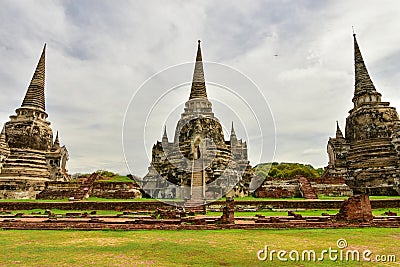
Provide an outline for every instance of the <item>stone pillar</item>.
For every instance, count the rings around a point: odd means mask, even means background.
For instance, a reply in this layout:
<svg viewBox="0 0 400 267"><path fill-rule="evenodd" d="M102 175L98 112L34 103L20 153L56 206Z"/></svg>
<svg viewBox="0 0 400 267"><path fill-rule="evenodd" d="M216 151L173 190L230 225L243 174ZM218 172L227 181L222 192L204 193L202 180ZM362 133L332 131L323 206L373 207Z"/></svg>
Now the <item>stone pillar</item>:
<svg viewBox="0 0 400 267"><path fill-rule="evenodd" d="M221 223L228 224L234 224L234 201L233 197L226 197L226 204L224 208L223 209L223 214L221 217Z"/></svg>
<svg viewBox="0 0 400 267"><path fill-rule="evenodd" d="M370 201L368 195L354 195L345 200L342 205L339 212L336 216L336 220L341 221L361 221L365 222L372 221L373 217L372 212Z"/></svg>

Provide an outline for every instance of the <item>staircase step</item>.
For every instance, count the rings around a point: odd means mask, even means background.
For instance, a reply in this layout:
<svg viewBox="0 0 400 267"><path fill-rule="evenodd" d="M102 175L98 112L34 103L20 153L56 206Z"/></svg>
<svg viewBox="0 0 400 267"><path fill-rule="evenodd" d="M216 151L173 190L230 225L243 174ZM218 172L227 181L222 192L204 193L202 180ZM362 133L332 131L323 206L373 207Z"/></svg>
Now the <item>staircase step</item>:
<svg viewBox="0 0 400 267"><path fill-rule="evenodd" d="M299 177L298 180L300 185L300 189L303 194L303 197L307 199L318 199L318 197L311 185L311 184L307 178L303 177Z"/></svg>

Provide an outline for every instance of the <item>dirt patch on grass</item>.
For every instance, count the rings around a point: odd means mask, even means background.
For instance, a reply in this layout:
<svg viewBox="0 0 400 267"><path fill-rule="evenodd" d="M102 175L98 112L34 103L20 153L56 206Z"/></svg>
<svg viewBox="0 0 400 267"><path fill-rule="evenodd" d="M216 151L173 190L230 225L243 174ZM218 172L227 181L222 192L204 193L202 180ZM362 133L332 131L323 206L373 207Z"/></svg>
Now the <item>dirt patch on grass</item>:
<svg viewBox="0 0 400 267"><path fill-rule="evenodd" d="M95 238L83 238L75 239L61 242L57 243L61 246L70 246L81 247L89 245L108 246L117 246L126 243L130 241L128 238L114 238L116 237L110 238L106 238L99 237Z"/></svg>

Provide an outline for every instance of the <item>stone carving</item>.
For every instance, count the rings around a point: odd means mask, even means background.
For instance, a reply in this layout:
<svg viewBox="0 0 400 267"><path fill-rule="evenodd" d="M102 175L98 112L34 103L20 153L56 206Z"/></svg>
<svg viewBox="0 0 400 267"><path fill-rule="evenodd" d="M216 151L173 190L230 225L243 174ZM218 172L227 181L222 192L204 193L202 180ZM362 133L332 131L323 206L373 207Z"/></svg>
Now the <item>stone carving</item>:
<svg viewBox="0 0 400 267"><path fill-rule="evenodd" d="M376 91L375 87L369 75L360 51L355 34L354 37L355 79L355 88L353 100L354 108L349 111L349 115L346 120L346 129L344 137L337 124L336 138L329 138L327 149L329 160L328 166L325 169L324 177L339 177L344 178L355 194L386 195L400 195L400 189L399 185L400 169L399 163L400 151L400 123L398 114L395 108L390 106L389 102L382 102L380 93Z"/></svg>

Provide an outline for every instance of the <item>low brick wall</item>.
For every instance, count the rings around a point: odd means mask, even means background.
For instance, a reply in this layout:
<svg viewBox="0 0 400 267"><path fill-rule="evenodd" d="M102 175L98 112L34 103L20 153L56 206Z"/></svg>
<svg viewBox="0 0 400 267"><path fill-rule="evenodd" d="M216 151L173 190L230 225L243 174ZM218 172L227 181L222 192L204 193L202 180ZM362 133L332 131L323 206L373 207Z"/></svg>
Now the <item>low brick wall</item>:
<svg viewBox="0 0 400 267"><path fill-rule="evenodd" d="M89 193L90 196L93 197L113 199L133 199L142 197L139 186L132 182L99 182L97 181L93 183L93 186Z"/></svg>
<svg viewBox="0 0 400 267"><path fill-rule="evenodd" d="M158 208L166 208L171 206L161 202L156 201L152 202L102 202L80 201L73 201L69 202L0 202L0 209L9 210L20 210L43 209L49 209L72 210L113 210L117 211L132 210L155 210Z"/></svg>
<svg viewBox="0 0 400 267"><path fill-rule="evenodd" d="M110 210L121 211L130 210L135 211L156 210L157 208L164 209L171 207L171 206L165 203L156 201L140 202L142 201L122 202L102 202L80 201L74 202L0 202L0 209L7 210L20 210L43 209L77 210ZM257 210L262 210L274 208L277 209L340 209L343 200L301 200L297 201L291 200L274 200L252 201L247 201L235 200L235 210L250 208ZM370 200L373 209L380 208L400 208L400 199L389 199L385 200ZM217 201L207 204L208 208L217 209L221 209L225 205L225 201Z"/></svg>
<svg viewBox="0 0 400 267"><path fill-rule="evenodd" d="M285 229L294 228L309 229L318 228L341 228L380 227L399 228L400 224L398 220L394 220L390 221L386 220L375 220L367 223L359 222L334 222L330 221L324 222L308 222L305 220L297 220L282 222L270 223L224 224L217 223L207 224L183 224L173 220L166 221L164 220L154 220L148 223L122 222L115 223L109 222L94 222L78 220L65 221L49 220L44 221L31 222L23 221L6 221L0 222L0 229L7 230L59 230L63 229L86 230L100 230L104 229L119 230L205 230L228 229Z"/></svg>

